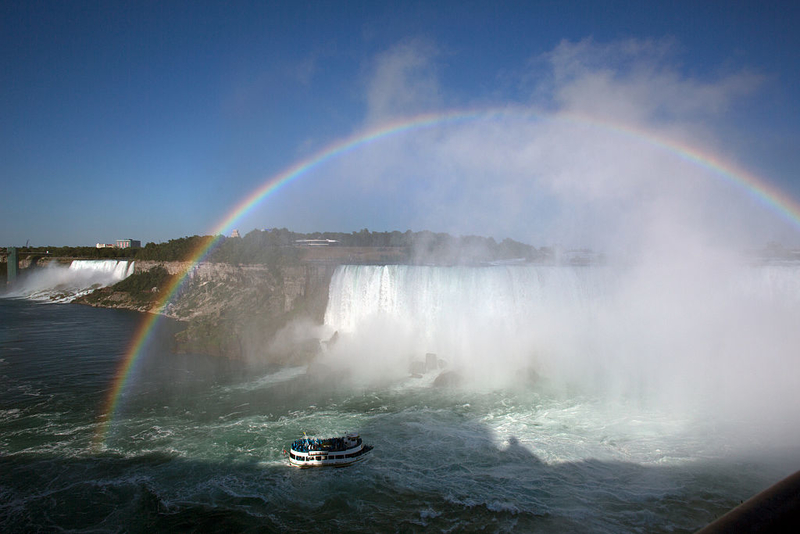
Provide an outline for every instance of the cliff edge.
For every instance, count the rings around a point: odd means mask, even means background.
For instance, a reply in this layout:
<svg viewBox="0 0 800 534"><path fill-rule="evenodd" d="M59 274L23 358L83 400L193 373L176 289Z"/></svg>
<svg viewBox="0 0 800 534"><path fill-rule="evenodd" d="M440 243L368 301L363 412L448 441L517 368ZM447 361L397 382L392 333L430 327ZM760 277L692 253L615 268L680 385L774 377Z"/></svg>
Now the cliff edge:
<svg viewBox="0 0 800 534"><path fill-rule="evenodd" d="M186 328L176 336L176 347L179 352L209 354L238 360L281 363L304 363L314 356L319 345L311 336L314 329L305 329L306 336L283 336L281 344L276 341L277 334L291 323L298 321L311 325L321 326L327 304L329 283L336 266L307 264L290 266L234 265L223 263L201 263L194 265L182 262L137 261L133 275L115 285L100 289L75 301L93 306L128 309L150 313L159 313L186 323ZM177 277L185 279L163 308L159 308Z"/></svg>

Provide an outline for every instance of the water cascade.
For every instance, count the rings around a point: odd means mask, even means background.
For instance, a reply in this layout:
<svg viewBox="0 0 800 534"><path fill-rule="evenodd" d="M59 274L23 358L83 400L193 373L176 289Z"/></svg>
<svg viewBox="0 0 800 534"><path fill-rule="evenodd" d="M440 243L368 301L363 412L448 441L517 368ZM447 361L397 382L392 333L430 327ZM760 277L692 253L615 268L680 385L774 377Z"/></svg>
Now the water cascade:
<svg viewBox="0 0 800 534"><path fill-rule="evenodd" d="M54 262L49 263L46 267L33 269L23 275L15 286L5 296L55 302L69 302L98 288L112 285L130 276L134 271L134 261L122 260L73 260L68 267Z"/></svg>
<svg viewBox="0 0 800 534"><path fill-rule="evenodd" d="M369 374L407 374L409 360L425 358L425 353L435 353L450 366L486 384L505 385L529 369L565 385L629 396L645 396L690 403L703 394L703 402L725 404L732 392L759 394L774 387L787 392L793 388L784 371L788 368L800 371L794 348L800 344L800 331L792 325L800 318L800 279L798 266L738 265L714 270L665 268L658 272L600 266L534 266L446 267L392 265L388 266L340 266L332 278L324 324L340 334L331 362Z"/></svg>
<svg viewBox="0 0 800 534"><path fill-rule="evenodd" d="M519 370L542 365L548 352L552 351L566 324L590 326L606 304L616 282L611 272L604 268L577 268L546 266L441 267L389 265L385 266L342 266L333 275L324 323L348 339L357 338L363 342L348 346L348 355L365 351L380 354L378 358L363 354L373 369L377 366L376 358L399 371L406 370L408 360L434 352L452 368L479 376L484 382L502 378Z"/></svg>
<svg viewBox="0 0 800 534"><path fill-rule="evenodd" d="M133 273L135 262L131 261L123 260L118 261L114 260L73 260L69 267L69 270L76 273L88 273L112 280L115 282L123 280Z"/></svg>

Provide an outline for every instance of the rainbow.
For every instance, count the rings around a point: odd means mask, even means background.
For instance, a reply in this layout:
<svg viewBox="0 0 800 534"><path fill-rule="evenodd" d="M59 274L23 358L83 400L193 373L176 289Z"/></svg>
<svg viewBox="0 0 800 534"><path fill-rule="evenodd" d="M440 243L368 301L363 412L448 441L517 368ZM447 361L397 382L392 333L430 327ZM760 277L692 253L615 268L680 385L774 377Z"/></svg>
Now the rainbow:
<svg viewBox="0 0 800 534"><path fill-rule="evenodd" d="M800 204L777 188L754 175L723 161L715 155L631 126L600 121L586 116L561 114L551 115L504 108L495 108L420 115L399 120L360 132L331 144L270 178L237 205L211 232L212 237L204 241L186 260L184 269L176 276L165 290L153 310L141 323L117 369L103 406L95 434L94 445L99 448L104 447L108 431L119 406L127 382L163 311L187 279L192 267L205 259L223 235L229 231L238 220L283 186L331 160L376 141L406 132L478 120L488 120L508 118L523 118L571 123L599 128L633 138L673 154L682 159L710 171L719 178L741 189L800 230Z"/></svg>

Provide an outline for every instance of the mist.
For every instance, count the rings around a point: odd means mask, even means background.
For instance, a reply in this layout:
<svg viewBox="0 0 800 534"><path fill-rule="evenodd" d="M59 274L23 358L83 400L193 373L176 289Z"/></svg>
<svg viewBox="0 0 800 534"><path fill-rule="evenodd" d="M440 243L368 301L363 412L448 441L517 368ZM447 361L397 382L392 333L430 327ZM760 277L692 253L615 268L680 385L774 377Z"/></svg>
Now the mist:
<svg viewBox="0 0 800 534"><path fill-rule="evenodd" d="M30 267L22 271L19 277L2 296L13 298L27 298L35 300L58 302L70 302L76 298L87 294L98 288L108 286L120 281L133 273L133 262L112 260L74 260L68 265L62 265L52 261L43 267Z"/></svg>
<svg viewBox="0 0 800 534"><path fill-rule="evenodd" d="M798 242L797 227L759 203L750 189L731 177L685 158L669 145L714 154L735 169L739 158L726 147L725 131L737 102L755 93L763 79L752 72L730 72L697 80L680 74L671 41L599 44L587 40L576 43L565 42L532 60L529 101L506 103L502 112L412 132L373 143L330 166L337 188L351 193L354 201L371 197L378 205L403 191L412 201L380 215L388 228L423 228L463 235L507 236L535 246L587 247L605 254L606 264L586 267L520 267L516 274L449 268L395 272L372 270L346 274L358 293L335 295L335 278L325 325L342 336L323 358L328 365L344 367L365 382L408 376L410 363L432 352L465 377L462 386L483 389L512 387L531 369L554 391L573 391L739 421L743 430L756 421L770 421L791 435L798 436L795 408L800 402L800 286L797 266L757 264L744 253L772 241ZM380 57L368 95L369 123L416 111L428 111L443 99L431 47L406 43ZM344 217L349 206L326 205L328 217ZM516 276L530 279L499 287L493 281ZM387 78L394 80L393 89L377 96ZM407 97L424 91L417 109ZM415 89L400 99L398 93L405 84Z"/></svg>
<svg viewBox="0 0 800 534"><path fill-rule="evenodd" d="M795 330L800 299L796 268L727 262L706 266L706 277L681 265L660 264L646 271L640 266L508 266L492 267L356 266L341 268L333 279L325 325L342 335L326 356L339 367L346 366L364 378L409 376L409 363L432 353L466 376L466 386L485 390L518 384L519 373L529 369L547 378L551 385L617 397L622 396L679 408L702 404L717 411L748 411L783 393L787 400L796 399L796 349L800 336Z"/></svg>

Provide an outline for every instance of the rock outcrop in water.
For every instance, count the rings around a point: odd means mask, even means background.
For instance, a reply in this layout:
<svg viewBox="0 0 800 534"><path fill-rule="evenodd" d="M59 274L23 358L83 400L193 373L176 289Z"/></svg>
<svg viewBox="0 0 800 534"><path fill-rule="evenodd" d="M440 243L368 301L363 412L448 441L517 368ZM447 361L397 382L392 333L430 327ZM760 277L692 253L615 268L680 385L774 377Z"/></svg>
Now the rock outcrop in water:
<svg viewBox="0 0 800 534"><path fill-rule="evenodd" d="M446 361L439 359L435 353L426 353L424 361L420 360L412 360L409 365L409 371L412 377L416 378L420 378L427 373L434 372L438 370L446 368Z"/></svg>
<svg viewBox="0 0 800 534"><path fill-rule="evenodd" d="M439 387L443 388L450 387L457 387L463 383L463 376L459 373L455 371L444 371L436 377L433 383L433 387Z"/></svg>

